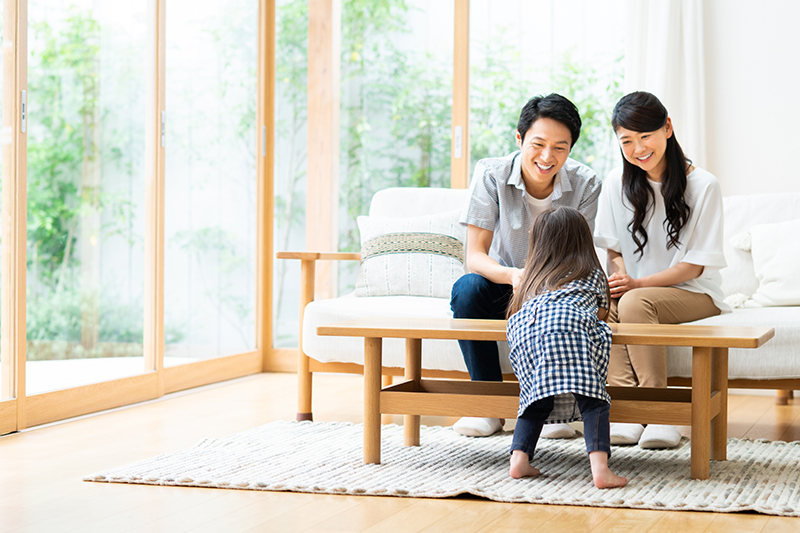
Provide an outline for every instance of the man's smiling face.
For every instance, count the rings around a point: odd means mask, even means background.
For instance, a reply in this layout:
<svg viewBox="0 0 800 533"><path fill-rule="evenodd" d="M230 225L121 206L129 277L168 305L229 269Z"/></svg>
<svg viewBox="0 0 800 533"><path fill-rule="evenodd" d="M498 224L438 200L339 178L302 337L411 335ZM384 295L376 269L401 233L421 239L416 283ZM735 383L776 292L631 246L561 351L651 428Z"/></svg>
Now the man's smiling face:
<svg viewBox="0 0 800 533"><path fill-rule="evenodd" d="M570 131L564 124L549 118L538 118L527 131L524 140L520 138L519 132L517 132L517 143L521 150L522 177L528 192L537 191L545 191L547 196L551 191L555 176L565 163L570 153L572 138Z"/></svg>

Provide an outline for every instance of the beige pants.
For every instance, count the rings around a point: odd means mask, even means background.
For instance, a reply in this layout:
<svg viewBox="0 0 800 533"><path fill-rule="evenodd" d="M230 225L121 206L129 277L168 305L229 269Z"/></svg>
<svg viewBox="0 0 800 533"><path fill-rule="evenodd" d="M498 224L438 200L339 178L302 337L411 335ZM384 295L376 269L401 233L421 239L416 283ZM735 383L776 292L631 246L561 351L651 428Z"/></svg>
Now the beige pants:
<svg viewBox="0 0 800 533"><path fill-rule="evenodd" d="M631 323L668 324L688 322L719 314L720 310L715 305L711 297L705 294L695 293L673 287L650 287L631 290L618 299L612 299L610 312L607 321L611 323ZM612 345L609 365L608 384L615 386L667 387L667 371L666 350L665 346L638 346Z"/></svg>

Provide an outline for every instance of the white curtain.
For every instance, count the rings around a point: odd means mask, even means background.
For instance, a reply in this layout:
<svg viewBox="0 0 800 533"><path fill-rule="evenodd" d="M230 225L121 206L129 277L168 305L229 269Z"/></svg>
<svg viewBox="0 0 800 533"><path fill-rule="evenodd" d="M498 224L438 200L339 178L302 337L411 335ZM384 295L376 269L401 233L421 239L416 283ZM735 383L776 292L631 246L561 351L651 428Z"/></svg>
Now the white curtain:
<svg viewBox="0 0 800 533"><path fill-rule="evenodd" d="M705 79L703 35L703 0L629 0L625 58L625 93L642 90L655 94L666 107L672 119L677 137L686 155L698 166L706 165L705 118Z"/></svg>

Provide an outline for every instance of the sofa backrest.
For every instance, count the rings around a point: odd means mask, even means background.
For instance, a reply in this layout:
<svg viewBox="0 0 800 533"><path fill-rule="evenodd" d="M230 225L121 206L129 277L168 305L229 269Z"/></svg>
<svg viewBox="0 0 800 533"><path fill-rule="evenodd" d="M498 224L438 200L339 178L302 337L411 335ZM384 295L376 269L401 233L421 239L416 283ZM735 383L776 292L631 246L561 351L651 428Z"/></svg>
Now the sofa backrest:
<svg viewBox="0 0 800 533"><path fill-rule="evenodd" d="M724 212L724 251L727 267L721 270L723 293L727 296L738 293L751 297L759 286L755 273L751 253L733 247L731 243L732 238L749 231L752 226L763 224L782 222L800 218L800 193L770 193L760 194L731 196L723 198Z"/></svg>
<svg viewBox="0 0 800 533"><path fill-rule="evenodd" d="M374 195L370 205L369 215L387 217L410 217L452 212L465 207L469 194L469 189L429 188L395 187L381 190Z"/></svg>
<svg viewBox="0 0 800 533"><path fill-rule="evenodd" d="M780 222L800 218L800 193L769 193L762 194L731 196L723 198L725 223L724 236L724 253L728 266L721 271L723 293L727 296L738 293L751 297L758 287L758 281L755 275L751 253L732 247L731 238L747 232L755 225ZM394 187L381 190L374 195L370 207L369 216L399 217L421 216L458 210L465 206L469 196L470 189ZM601 257L601 264L605 264L605 259Z"/></svg>

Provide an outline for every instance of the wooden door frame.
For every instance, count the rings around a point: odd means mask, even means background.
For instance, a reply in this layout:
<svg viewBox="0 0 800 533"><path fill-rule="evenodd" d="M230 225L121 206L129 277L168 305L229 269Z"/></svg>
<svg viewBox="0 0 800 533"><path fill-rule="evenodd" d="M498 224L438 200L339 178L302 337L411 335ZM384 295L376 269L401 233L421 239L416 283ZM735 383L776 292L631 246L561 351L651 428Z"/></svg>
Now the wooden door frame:
<svg viewBox="0 0 800 533"><path fill-rule="evenodd" d="M159 397L167 393L263 371L271 354L272 324L272 213L274 200L272 190L272 166L274 115L274 68L275 0L258 0L258 75L257 136L258 149L257 168L258 192L256 290L256 348L245 352L169 368L164 368L164 287L165 147L162 141L162 116L166 119L166 0L148 0L148 58L145 148L145 285L143 371L140 375L28 396L25 389L26 347L27 143L26 134L20 131L20 92L27 89L27 0L12 0L3 5L4 42L13 46L3 46L3 126L8 135L3 139L2 252L2 316L0 398L0 434L21 430L27 427Z"/></svg>
<svg viewBox="0 0 800 533"><path fill-rule="evenodd" d="M3 354L0 384L0 398L6 398L0 405L0 434L18 430L26 427L25 363L26 357L26 251L27 157L22 155L27 153L27 0L16 0L4 4L3 61L3 140L2 155L3 159L2 224L2 299L0 345ZM25 132L22 131L22 96L25 91Z"/></svg>

